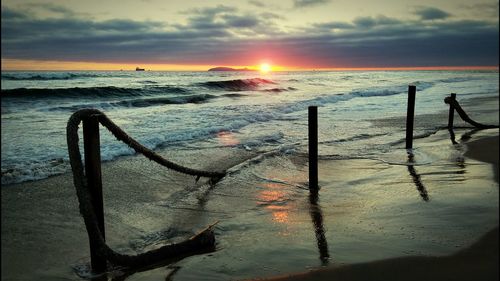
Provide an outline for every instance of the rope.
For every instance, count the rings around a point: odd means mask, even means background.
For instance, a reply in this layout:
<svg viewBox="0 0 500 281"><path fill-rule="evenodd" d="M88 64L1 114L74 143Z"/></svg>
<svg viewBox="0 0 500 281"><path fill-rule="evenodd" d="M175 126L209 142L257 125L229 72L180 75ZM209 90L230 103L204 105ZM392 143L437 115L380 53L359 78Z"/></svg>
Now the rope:
<svg viewBox="0 0 500 281"><path fill-rule="evenodd" d="M454 99L448 96L444 100L444 102L454 108L462 119L463 120L468 123L478 128L483 129L495 128L499 128L499 126L497 125L487 125L476 122L469 117L461 107L459 103Z"/></svg>
<svg viewBox="0 0 500 281"><path fill-rule="evenodd" d="M90 192L84 172L79 146L78 126L82 120L91 116L98 115L99 122L110 131L118 139L124 142L136 151L144 154L147 158L156 162L168 168L187 174L219 179L223 177L225 173L221 172L211 172L192 169L184 167L167 160L145 147L129 136L108 118L105 114L98 110L94 109L83 109L74 113L69 119L67 125L67 137L68 151L71 167L73 174L73 179L79 203L80 212L83 217L90 241L95 241L97 248L97 255L107 260L113 264L129 267L141 267L157 263L168 259L185 255L207 247L214 248L215 244L215 237L212 229L213 225L209 226L192 237L184 241L164 246L147 252L134 255L127 255L116 252L107 245L98 226L97 218L92 205Z"/></svg>

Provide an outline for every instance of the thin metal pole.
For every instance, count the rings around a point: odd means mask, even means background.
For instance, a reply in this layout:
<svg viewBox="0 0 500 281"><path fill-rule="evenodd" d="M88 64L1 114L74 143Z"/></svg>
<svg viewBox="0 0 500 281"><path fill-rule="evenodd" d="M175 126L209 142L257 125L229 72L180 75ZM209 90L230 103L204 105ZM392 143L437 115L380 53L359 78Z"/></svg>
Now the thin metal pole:
<svg viewBox="0 0 500 281"><path fill-rule="evenodd" d="M317 192L319 188L318 187L318 131L317 110L317 106L309 106L308 109L308 131L309 153L309 187L310 191L314 191Z"/></svg>
<svg viewBox="0 0 500 281"><path fill-rule="evenodd" d="M97 218L99 229L104 239L105 237L103 202L102 190L101 169L100 142L98 115L93 115L83 120L83 136L84 144L85 166L85 173L90 191L92 205ZM98 255L96 242L94 242L89 235L89 239L91 258L91 262L92 272L99 273L105 272L107 267L105 258Z"/></svg>
<svg viewBox="0 0 500 281"><path fill-rule="evenodd" d="M414 116L415 100L416 90L416 86L413 85L409 85L408 94L407 119L406 117L406 149L411 149L413 144L413 134Z"/></svg>
<svg viewBox="0 0 500 281"><path fill-rule="evenodd" d="M449 112L448 129L453 129L454 115L454 106L453 108L452 103L450 103ZM450 97L453 101L456 100L456 94L452 92Z"/></svg>

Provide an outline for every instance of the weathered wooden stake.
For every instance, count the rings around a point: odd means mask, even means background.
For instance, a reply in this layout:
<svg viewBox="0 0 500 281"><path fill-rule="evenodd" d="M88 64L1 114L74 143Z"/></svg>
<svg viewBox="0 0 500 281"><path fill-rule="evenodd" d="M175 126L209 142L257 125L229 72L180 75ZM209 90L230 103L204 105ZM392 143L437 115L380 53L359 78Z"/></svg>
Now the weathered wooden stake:
<svg viewBox="0 0 500 281"><path fill-rule="evenodd" d="M412 148L413 140L413 134L414 116L415 100L416 90L416 86L412 85L409 85L408 94L407 116L406 121L406 149L410 149Z"/></svg>
<svg viewBox="0 0 500 281"><path fill-rule="evenodd" d="M88 118L83 120L83 133L85 162L85 173L90 191L92 204L96 215L100 231L104 239L105 236L103 202L102 190L101 169L100 142L98 115L93 115ZM99 273L105 272L107 268L106 259L97 255L97 245L89 236L89 240L91 257L91 262L92 272Z"/></svg>
<svg viewBox="0 0 500 281"><path fill-rule="evenodd" d="M448 129L453 129L454 115L454 108L450 102L449 112ZM452 92L450 97L452 100L456 100L456 94Z"/></svg>
<svg viewBox="0 0 500 281"><path fill-rule="evenodd" d="M318 131L317 110L317 106L308 106L308 130L309 152L309 187L310 191L317 192L318 190Z"/></svg>

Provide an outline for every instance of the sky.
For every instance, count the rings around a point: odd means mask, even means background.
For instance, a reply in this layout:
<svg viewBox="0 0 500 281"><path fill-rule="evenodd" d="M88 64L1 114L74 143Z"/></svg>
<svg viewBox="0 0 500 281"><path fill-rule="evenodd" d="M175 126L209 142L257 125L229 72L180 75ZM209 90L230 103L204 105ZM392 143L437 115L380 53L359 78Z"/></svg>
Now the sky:
<svg viewBox="0 0 500 281"><path fill-rule="evenodd" d="M239 1L207 0L115 0L3 0L1 6L1 58L2 70L103 70L134 69L138 66L153 70L205 70L211 67L221 66L254 68L263 63L271 65L273 70L282 70L400 68L455 68L490 67L499 69L499 2L490 0L246 0Z"/></svg>

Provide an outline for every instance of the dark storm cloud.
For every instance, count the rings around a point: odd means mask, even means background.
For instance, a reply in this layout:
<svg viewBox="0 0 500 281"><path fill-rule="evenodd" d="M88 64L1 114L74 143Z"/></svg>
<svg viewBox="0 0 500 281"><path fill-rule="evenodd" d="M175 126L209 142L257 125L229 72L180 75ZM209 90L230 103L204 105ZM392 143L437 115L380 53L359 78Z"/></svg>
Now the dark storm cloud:
<svg viewBox="0 0 500 281"><path fill-rule="evenodd" d="M447 21L430 21L426 20L404 21L383 16L358 18L351 22L335 22L317 23L294 33L281 31L273 21L275 17L271 14L241 14L236 8L223 6L186 11L188 18L186 24L169 25L160 22L121 20L96 21L82 18L42 18L27 17L24 13L2 7L2 59L21 59L131 63L220 64L246 65L254 63L266 55L277 64L316 67L365 67L491 65L498 65L498 23L478 20Z"/></svg>
<svg viewBox="0 0 500 281"><path fill-rule="evenodd" d="M451 14L437 8L431 7L418 7L415 12L415 14L419 16L422 20L434 20L445 19L451 16Z"/></svg>
<svg viewBox="0 0 500 281"><path fill-rule="evenodd" d="M322 4L325 4L331 1L329 0L294 0L294 7L298 8L305 7L314 6Z"/></svg>

